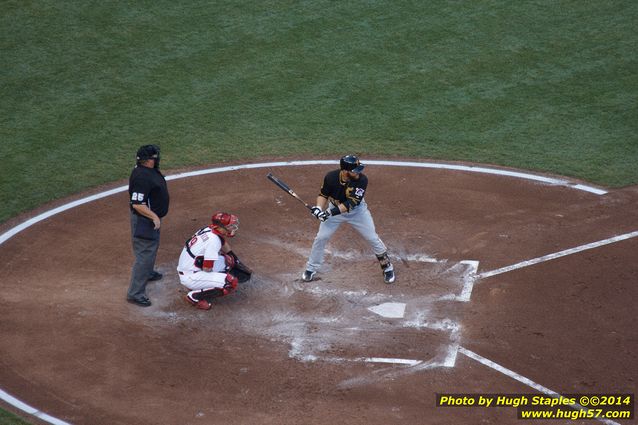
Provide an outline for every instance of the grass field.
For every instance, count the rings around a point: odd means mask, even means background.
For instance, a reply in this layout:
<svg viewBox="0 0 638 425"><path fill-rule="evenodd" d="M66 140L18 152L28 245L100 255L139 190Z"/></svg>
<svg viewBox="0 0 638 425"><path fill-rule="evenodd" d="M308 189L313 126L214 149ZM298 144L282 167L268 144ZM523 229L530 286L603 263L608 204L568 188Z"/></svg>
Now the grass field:
<svg viewBox="0 0 638 425"><path fill-rule="evenodd" d="M0 223L46 202L106 182L126 180L138 145L154 142L162 146L164 170L240 159L255 160L263 156L284 156L298 159L327 154L337 158L347 152L386 157L393 156L480 162L568 175L611 187L638 184L638 51L638 3L632 0L586 1L383 1L379 0L247 1L28 1L6 0L0 18L3 65L0 71Z"/></svg>
<svg viewBox="0 0 638 425"><path fill-rule="evenodd" d="M638 183L637 94L638 3L631 1L486 1L482 2L412 1L288 1L174 2L170 1L72 2L43 0L38 2L5 1L0 19L2 30L0 182L0 222L43 203L98 184L127 178L137 146L150 142L162 145L165 169L273 155L307 159L316 153L338 156L346 152L387 157L395 156L482 162L562 174L613 187Z"/></svg>
<svg viewBox="0 0 638 425"><path fill-rule="evenodd" d="M0 410L0 425L27 425L28 423L20 418L8 412L1 409Z"/></svg>

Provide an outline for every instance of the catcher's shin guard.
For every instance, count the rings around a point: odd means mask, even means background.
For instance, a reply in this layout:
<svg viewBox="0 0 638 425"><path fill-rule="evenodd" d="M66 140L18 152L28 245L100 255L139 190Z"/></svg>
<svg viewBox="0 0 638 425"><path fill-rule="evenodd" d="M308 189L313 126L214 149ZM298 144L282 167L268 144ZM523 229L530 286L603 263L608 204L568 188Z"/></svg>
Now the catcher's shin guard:
<svg viewBox="0 0 638 425"><path fill-rule="evenodd" d="M197 302L203 300L210 302L215 298L221 297L225 295L223 288L212 288L210 289L196 290L188 293L187 297L192 301Z"/></svg>
<svg viewBox="0 0 638 425"><path fill-rule="evenodd" d="M222 297L231 293L236 289L238 281L235 277L230 274L227 274L223 288L217 288L205 289L194 293L192 297L198 300L205 300L211 302L215 298Z"/></svg>

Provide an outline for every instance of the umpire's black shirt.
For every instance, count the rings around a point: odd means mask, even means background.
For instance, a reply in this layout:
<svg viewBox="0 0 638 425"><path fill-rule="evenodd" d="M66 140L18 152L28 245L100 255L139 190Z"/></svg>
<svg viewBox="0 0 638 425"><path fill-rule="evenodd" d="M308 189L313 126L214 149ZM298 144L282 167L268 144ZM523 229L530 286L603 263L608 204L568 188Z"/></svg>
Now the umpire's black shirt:
<svg viewBox="0 0 638 425"><path fill-rule="evenodd" d="M134 168L129 179L129 197L132 211L132 204L145 204L156 214L161 218L167 214L169 207L169 195L165 178L158 169L139 165Z"/></svg>

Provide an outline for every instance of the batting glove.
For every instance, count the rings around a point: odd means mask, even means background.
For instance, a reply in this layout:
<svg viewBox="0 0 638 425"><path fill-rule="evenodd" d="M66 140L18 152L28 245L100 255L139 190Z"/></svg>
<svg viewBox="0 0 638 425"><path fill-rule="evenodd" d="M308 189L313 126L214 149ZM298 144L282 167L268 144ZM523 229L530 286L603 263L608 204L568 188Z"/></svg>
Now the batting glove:
<svg viewBox="0 0 638 425"><path fill-rule="evenodd" d="M313 206L311 210L311 214L316 218L320 220L321 220L320 216L324 213L323 212L320 207L316 206Z"/></svg>
<svg viewBox="0 0 638 425"><path fill-rule="evenodd" d="M331 215L330 210L324 210L326 211L322 211L317 217L321 222L325 222Z"/></svg>

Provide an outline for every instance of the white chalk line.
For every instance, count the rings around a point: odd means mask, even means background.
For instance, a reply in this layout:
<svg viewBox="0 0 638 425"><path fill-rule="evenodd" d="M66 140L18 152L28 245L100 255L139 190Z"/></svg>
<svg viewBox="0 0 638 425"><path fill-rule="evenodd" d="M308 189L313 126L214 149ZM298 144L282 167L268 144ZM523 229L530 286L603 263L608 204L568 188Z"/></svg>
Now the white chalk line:
<svg viewBox="0 0 638 425"><path fill-rule="evenodd" d="M384 161L370 160L365 163L375 165L409 167L453 170L505 176L535 181L547 184L567 187L599 195L605 195L606 191L593 187L580 184L573 184L567 180L544 177L531 174L490 168L445 164L414 162ZM128 186L122 186L80 199L63 205L40 214L8 230L0 235L0 245L19 233L36 224L46 219L75 207L107 197L128 190ZM307 161L297 161L258 163L220 167L166 176L167 181L215 173L220 173L244 169L250 169L274 167L336 164L338 161L328 160L311 160ZM0 389L0 398L6 402L21 410L38 417L44 421L56 425L67 424L67 423L36 410ZM461 297L466 295L462 292Z"/></svg>
<svg viewBox="0 0 638 425"><path fill-rule="evenodd" d="M440 169L489 174L524 179L551 185L566 187L599 195L605 195L607 191L590 186L572 183L567 180L552 178L525 173L490 168L422 162L410 162L371 160L364 163L374 165ZM253 169L273 167L318 165L335 164L339 161L327 160L307 160L299 161L258 163L218 167L166 176L166 180L174 180L202 175L247 169ZM36 216L14 227L0 236L0 245L13 236L31 226L52 216L83 204L97 200L118 193L126 191L129 186L121 186L110 190L71 202Z"/></svg>
<svg viewBox="0 0 638 425"><path fill-rule="evenodd" d="M503 374L537 391L555 398L561 397L560 394L529 379L488 359L477 354L463 347L459 347L458 352L478 362ZM621 425L616 422L600 418L596 418L602 422L611 425ZM570 407L580 410L588 410L587 408L576 404Z"/></svg>
<svg viewBox="0 0 638 425"><path fill-rule="evenodd" d="M471 295L476 278L479 265L479 261L469 260L464 260L459 263L469 265L469 271L465 273L463 277L464 285L460 295L457 298L458 301L466 302L470 302Z"/></svg>
<svg viewBox="0 0 638 425"><path fill-rule="evenodd" d="M359 362L370 363L383 363L414 366L425 364L426 360L374 357L363 357L351 358L322 356L300 349L298 344L292 344L289 353L290 357L309 362L322 361L334 363ZM438 361L434 360L427 361L427 368L444 367L454 367L456 360L460 337L460 329L458 324L448 319L438 322L421 324L423 323L404 322L404 327L424 328L450 331L451 343L446 351L444 359ZM479 261L471 260L464 260L457 263L468 267L462 276L463 286L458 296L452 293L434 299L440 301L450 301L469 302L479 264ZM342 291L315 286L309 288L304 286L301 290L314 294L327 295L364 295L377 300L375 306L384 305L389 303L378 304L388 295L381 293L369 293L365 291ZM449 260L439 260L419 254L405 255L403 259L431 263L447 263ZM374 308L368 308L368 310L375 312ZM332 253L337 257L341 253ZM416 372L421 369L411 369Z"/></svg>
<svg viewBox="0 0 638 425"><path fill-rule="evenodd" d="M340 362L351 361L361 361L370 362L371 359L375 363L390 363L392 367L374 371L372 374L362 375L347 379L338 384L338 388L351 388L355 386L367 385L377 382L388 380L394 380L404 376L409 375L423 371L443 367L454 367L459 347L458 343L447 349L444 360L431 359L426 361L422 360L394 359L389 360L384 358L346 359L333 358L332 360ZM400 363L393 361L395 360L400 360Z"/></svg>
<svg viewBox="0 0 638 425"><path fill-rule="evenodd" d="M373 363L390 364L405 365L414 366L423 363L423 360L409 359L394 358L374 357L349 358L330 357L321 358L323 361L339 363L344 362L354 362Z"/></svg>
<svg viewBox="0 0 638 425"><path fill-rule="evenodd" d="M36 417L43 421L47 422L54 425L71 425L64 421L58 419L38 410L27 404L17 399L4 391L0 389L0 399L22 411L26 413Z"/></svg>
<svg viewBox="0 0 638 425"><path fill-rule="evenodd" d="M610 244L633 238L638 236L638 231L632 232L579 246L514 264L509 266L478 274L476 279L482 279L549 261L566 256L593 249ZM553 397L560 397L560 394L530 380L473 352L460 346L459 352L483 364L508 376L540 392ZM609 425L621 425L618 423L610 420L599 418L595 418L598 420ZM579 410L587 410L587 408L577 404L572 407Z"/></svg>
<svg viewBox="0 0 638 425"><path fill-rule="evenodd" d="M629 233L594 242L554 253L521 262L505 267L481 273L476 276L478 279L482 279L530 266L588 250L594 249L606 245L633 238L638 236L638 231L634 231Z"/></svg>

